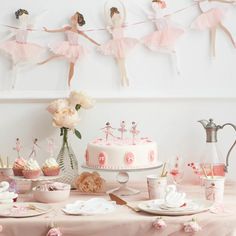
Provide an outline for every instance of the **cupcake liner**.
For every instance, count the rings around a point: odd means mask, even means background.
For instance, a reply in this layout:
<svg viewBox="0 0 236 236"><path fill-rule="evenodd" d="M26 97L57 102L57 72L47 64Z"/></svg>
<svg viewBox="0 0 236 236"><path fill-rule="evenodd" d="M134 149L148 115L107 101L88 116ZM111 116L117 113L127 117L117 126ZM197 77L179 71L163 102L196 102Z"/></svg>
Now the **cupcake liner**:
<svg viewBox="0 0 236 236"><path fill-rule="evenodd" d="M14 177L15 176L23 176L23 168L21 169L17 168L13 168Z"/></svg>
<svg viewBox="0 0 236 236"><path fill-rule="evenodd" d="M55 176L59 175L60 171L60 168L59 167L55 167L51 168L47 167L45 169L45 166L42 170L45 176Z"/></svg>
<svg viewBox="0 0 236 236"><path fill-rule="evenodd" d="M41 173L41 170L23 170L23 176L27 179L35 179L39 177Z"/></svg>

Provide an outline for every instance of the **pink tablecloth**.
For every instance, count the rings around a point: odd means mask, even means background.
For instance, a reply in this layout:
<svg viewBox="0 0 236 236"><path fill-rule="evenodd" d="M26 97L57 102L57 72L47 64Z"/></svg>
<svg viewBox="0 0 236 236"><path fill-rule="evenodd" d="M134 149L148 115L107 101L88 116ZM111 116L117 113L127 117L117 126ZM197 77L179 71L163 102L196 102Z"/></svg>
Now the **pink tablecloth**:
<svg viewBox="0 0 236 236"><path fill-rule="evenodd" d="M64 214L61 209L66 203L78 200L91 198L91 196L81 195L76 191L71 194L70 200L59 204L53 204L55 211L38 217L14 219L15 218L0 218L0 223L3 227L3 230L0 235L9 236L45 236L51 223L52 222L61 229L63 235L68 236L148 236L161 235L165 236L170 235L191 235L183 231L183 223L191 219L193 216L163 217L167 224L167 228L161 231L157 231L151 226L156 217L142 212L136 213L125 206L119 206L115 212L110 214L97 216L69 216ZM225 201L224 201L227 213L215 214L208 212L201 213L194 216L198 221L203 230L193 235L210 236L231 236L236 235L236 184L226 184L225 195ZM181 187L186 191L189 196L200 198L204 198L204 189L199 186L191 186L190 185ZM130 201L139 201L147 200L146 186L143 184L138 186L143 190L141 194L125 198ZM19 200L26 201L27 199L25 195L21 195ZM106 198L108 197L105 194L100 196Z"/></svg>

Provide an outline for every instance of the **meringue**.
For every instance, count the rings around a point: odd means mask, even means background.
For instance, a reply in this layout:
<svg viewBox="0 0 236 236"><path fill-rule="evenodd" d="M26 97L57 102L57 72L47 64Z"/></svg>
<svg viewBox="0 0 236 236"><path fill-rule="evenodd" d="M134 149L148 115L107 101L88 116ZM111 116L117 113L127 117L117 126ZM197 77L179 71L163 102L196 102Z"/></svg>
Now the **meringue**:
<svg viewBox="0 0 236 236"><path fill-rule="evenodd" d="M168 185L166 189L166 194L164 199L165 201L165 205L170 208L177 208L183 206L185 202L186 193L181 193L176 191L176 186L174 185Z"/></svg>

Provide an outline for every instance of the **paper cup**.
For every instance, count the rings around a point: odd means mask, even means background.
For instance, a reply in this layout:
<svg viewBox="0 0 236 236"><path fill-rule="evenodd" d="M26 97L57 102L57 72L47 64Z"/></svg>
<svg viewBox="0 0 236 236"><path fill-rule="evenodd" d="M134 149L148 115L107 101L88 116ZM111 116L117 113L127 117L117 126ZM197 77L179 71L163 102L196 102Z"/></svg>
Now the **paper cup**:
<svg viewBox="0 0 236 236"><path fill-rule="evenodd" d="M223 202L224 190L224 184L225 178L221 176L214 176L213 178L209 176L208 178L204 177L205 189L205 196L206 200L210 200L219 203Z"/></svg>
<svg viewBox="0 0 236 236"><path fill-rule="evenodd" d="M154 175L151 175L147 176L147 182L149 197L150 201L152 199L163 199L165 196L165 192L167 184L167 179L166 177L162 177Z"/></svg>

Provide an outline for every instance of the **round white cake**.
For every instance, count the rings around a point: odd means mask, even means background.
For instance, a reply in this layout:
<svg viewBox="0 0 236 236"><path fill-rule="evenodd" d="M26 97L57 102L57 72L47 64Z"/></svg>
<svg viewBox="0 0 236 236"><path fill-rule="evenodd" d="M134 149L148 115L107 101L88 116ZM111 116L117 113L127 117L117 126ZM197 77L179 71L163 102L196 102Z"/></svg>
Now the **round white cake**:
<svg viewBox="0 0 236 236"><path fill-rule="evenodd" d="M135 144L132 139L127 139L123 140L117 139L107 141L103 139L97 139L89 143L86 150L85 157L85 161L87 166L92 168L113 169L141 169L146 168L153 167L158 165L157 156L157 147L156 142L152 141L147 138L141 138L135 140Z"/></svg>

